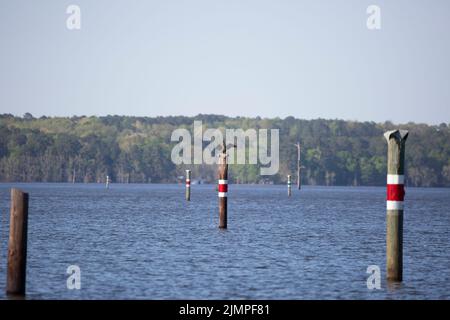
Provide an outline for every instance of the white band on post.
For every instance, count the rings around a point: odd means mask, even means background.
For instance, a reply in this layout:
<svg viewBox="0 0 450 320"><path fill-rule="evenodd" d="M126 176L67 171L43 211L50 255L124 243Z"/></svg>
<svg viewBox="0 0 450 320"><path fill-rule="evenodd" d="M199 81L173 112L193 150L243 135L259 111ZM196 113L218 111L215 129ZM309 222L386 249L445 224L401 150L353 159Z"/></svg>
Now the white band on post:
<svg viewBox="0 0 450 320"><path fill-rule="evenodd" d="M387 210L402 210L404 209L404 205L403 201L389 201L389 200L386 202L387 206Z"/></svg>
<svg viewBox="0 0 450 320"><path fill-rule="evenodd" d="M387 177L387 184L404 184L404 175L388 174Z"/></svg>

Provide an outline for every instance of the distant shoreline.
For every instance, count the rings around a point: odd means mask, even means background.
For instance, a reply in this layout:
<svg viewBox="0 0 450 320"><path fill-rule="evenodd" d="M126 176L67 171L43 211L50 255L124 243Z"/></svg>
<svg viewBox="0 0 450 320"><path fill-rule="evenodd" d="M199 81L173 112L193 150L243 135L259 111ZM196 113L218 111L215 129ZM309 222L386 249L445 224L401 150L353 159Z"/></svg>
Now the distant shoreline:
<svg viewBox="0 0 450 320"><path fill-rule="evenodd" d="M275 129L279 130L279 169L276 174L267 176L260 175L261 164L230 165L231 182L286 184L287 174L292 176L294 186L297 180L297 143L301 143L301 185L360 186L384 186L386 182L387 146L383 133L389 130L404 129L410 132L405 153L406 185L410 187L450 187L450 124L431 125L410 123L398 125L388 121L383 123L336 120L303 120L292 117L280 118L265 118L229 117L221 115L202 114L192 117L181 116L159 117L108 116L104 117L42 117L38 119L29 113L19 118L4 113L0 118L0 181L20 181L85 182L106 181L107 175L114 183L175 183L183 177L186 169L192 170L192 180L217 181L216 165L205 165L175 164L170 157L176 142L171 141L171 133L182 128L192 133L194 120L201 120L205 130L211 128L252 130Z"/></svg>
<svg viewBox="0 0 450 320"><path fill-rule="evenodd" d="M89 182L86 183L78 182L74 184L70 182L0 182L0 185L24 185L31 184L46 185L44 184L53 185L58 185L58 184L67 186L74 185L81 186L79 185L94 186L105 186L105 183ZM380 188L384 189L387 187L382 185L361 185L357 186L345 185L334 185L330 186L324 185L302 185L302 188L359 188ZM135 183L110 183L109 187L112 188L116 185L122 186L131 185L137 185L141 186L146 185L161 185L180 186L184 188L185 183L168 183L164 182L150 183L137 182ZM287 185L281 183L277 184L263 184L253 183L239 184L231 183L228 185L239 186L258 186L262 187L277 186L285 187ZM405 188L410 189L450 189L450 187L437 187L405 186ZM194 186L199 186L203 185L208 186L216 186L216 183L204 183L200 184L191 184ZM293 185L292 189L294 192L299 190Z"/></svg>

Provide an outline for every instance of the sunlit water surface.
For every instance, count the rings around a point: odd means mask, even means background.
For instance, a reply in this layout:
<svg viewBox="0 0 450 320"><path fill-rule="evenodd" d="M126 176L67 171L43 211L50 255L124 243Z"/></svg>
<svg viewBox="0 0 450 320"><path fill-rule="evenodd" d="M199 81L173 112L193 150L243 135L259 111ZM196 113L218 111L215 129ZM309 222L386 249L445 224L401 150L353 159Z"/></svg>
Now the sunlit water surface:
<svg viewBox="0 0 450 320"><path fill-rule="evenodd" d="M107 191L103 185L89 184L0 184L1 243L0 274L0 297L5 299L6 260L10 188L16 186L30 193L27 280L27 298L32 299L450 299L450 189L407 189L404 224L404 282L398 286L385 282L385 188L347 187L305 187L300 191L293 189L292 197L287 197L287 188L283 186L256 186L230 185L228 203L228 230L218 230L218 200L214 185L192 185L191 202L184 201L184 185L112 185ZM81 271L81 290L68 290L66 282L69 276L66 272L69 265L78 265ZM381 290L367 289L368 265L379 265L381 272Z"/></svg>

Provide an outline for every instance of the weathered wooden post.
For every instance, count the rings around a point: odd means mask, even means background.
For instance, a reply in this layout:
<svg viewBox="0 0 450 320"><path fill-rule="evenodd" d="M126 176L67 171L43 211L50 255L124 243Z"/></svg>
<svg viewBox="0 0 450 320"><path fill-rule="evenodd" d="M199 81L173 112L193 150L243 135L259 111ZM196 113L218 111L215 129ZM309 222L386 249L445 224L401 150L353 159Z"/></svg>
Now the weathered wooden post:
<svg viewBox="0 0 450 320"><path fill-rule="evenodd" d="M402 281L403 261L403 204L405 191L404 190L404 167L405 145L408 134L408 130L395 130L389 131L384 134L388 144L387 175L387 217L386 250L386 257L387 279L395 281Z"/></svg>
<svg viewBox="0 0 450 320"><path fill-rule="evenodd" d="M288 194L289 198L291 195L291 175L287 175L287 180Z"/></svg>
<svg viewBox="0 0 450 320"><path fill-rule="evenodd" d="M10 229L8 248L7 284L6 293L13 294L24 295L26 286L26 267L27 245L28 213L28 193L25 193L18 189L11 189Z"/></svg>
<svg viewBox="0 0 450 320"><path fill-rule="evenodd" d="M191 178L191 172L190 170L186 170L186 185L185 196L187 201L190 201Z"/></svg>
<svg viewBox="0 0 450 320"><path fill-rule="evenodd" d="M219 208L219 228L227 228L227 202L228 180L228 169L226 148L226 144L224 142L223 146L222 151L219 155L218 168L218 186Z"/></svg>
<svg viewBox="0 0 450 320"><path fill-rule="evenodd" d="M297 147L297 186L300 191L301 188L301 147L300 142L298 142L294 145Z"/></svg>

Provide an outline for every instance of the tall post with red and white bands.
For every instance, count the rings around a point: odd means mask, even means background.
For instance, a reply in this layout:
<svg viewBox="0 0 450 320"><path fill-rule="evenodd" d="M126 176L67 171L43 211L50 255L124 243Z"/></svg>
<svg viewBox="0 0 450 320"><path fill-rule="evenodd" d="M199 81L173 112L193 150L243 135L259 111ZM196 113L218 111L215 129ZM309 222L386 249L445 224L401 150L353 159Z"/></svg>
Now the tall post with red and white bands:
<svg viewBox="0 0 450 320"><path fill-rule="evenodd" d="M384 134L388 144L387 169L387 198L386 207L387 211L386 256L387 279L394 281L402 281L403 263L403 221L404 197L405 193L404 186L404 169L405 145L408 135L408 130L395 130L389 131Z"/></svg>
<svg viewBox="0 0 450 320"><path fill-rule="evenodd" d="M186 190L185 194L187 202L188 201L190 201L190 197L191 191L190 192L191 182L191 172L190 170L186 170Z"/></svg>
<svg viewBox="0 0 450 320"><path fill-rule="evenodd" d="M219 228L227 228L227 203L228 181L228 173L227 156L225 146L223 152L219 154L218 173L218 187L219 209Z"/></svg>

